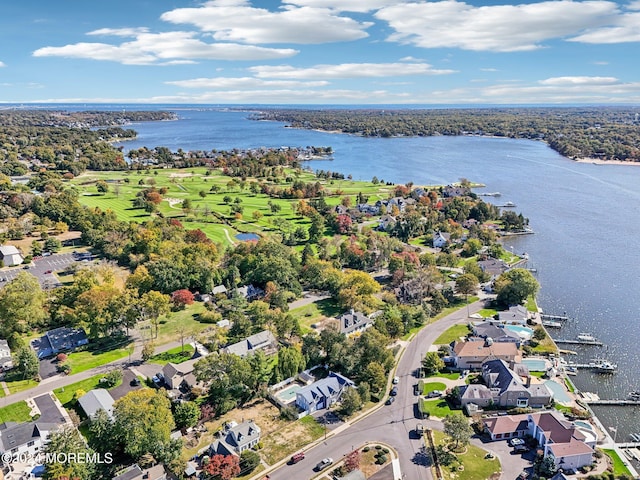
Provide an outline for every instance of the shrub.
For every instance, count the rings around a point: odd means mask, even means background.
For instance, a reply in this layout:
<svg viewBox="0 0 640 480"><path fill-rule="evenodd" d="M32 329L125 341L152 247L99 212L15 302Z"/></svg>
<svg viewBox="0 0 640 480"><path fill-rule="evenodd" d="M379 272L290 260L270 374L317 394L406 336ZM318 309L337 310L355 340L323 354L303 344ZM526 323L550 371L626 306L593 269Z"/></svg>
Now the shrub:
<svg viewBox="0 0 640 480"><path fill-rule="evenodd" d="M383 448L382 451L383 453L388 454L390 452L388 448Z"/></svg>
<svg viewBox="0 0 640 480"><path fill-rule="evenodd" d="M375 463L380 465L384 464L387 460L387 456L385 455L380 455L382 456L378 457Z"/></svg>
<svg viewBox="0 0 640 480"><path fill-rule="evenodd" d="M365 446L363 449L363 453L364 451L365 453L369 451L370 451L370 447L369 446Z"/></svg>
<svg viewBox="0 0 640 480"><path fill-rule="evenodd" d="M222 320L222 315L220 313L212 311L207 310L199 314L198 319L199 322L209 324L214 324L221 320Z"/></svg>
<svg viewBox="0 0 640 480"><path fill-rule="evenodd" d="M60 353L56 356L56 360L61 363L66 361L68 357L65 353Z"/></svg>
<svg viewBox="0 0 640 480"><path fill-rule="evenodd" d="M377 450L381 450L382 448L382 446L380 445L376 445L375 448Z"/></svg>

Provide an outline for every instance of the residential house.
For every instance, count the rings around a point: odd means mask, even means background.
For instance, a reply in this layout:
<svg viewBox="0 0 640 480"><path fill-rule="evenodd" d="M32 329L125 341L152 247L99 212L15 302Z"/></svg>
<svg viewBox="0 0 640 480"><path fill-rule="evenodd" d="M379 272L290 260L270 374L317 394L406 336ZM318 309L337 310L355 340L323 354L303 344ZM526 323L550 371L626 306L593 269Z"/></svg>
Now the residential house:
<svg viewBox="0 0 640 480"><path fill-rule="evenodd" d="M443 188L442 195L446 198L450 198L464 196L468 195L470 193L470 189L468 187L449 185Z"/></svg>
<svg viewBox="0 0 640 480"><path fill-rule="evenodd" d="M509 368L508 364L501 359L485 361L482 366L482 377L486 386L492 394L492 404L503 408L516 407L529 407L538 408L549 405L552 401L553 395L546 385L539 383L531 384L531 377L526 366L520 364L517 370Z"/></svg>
<svg viewBox="0 0 640 480"><path fill-rule="evenodd" d="M250 301L260 298L264 295L264 290L251 284L237 288L238 294Z"/></svg>
<svg viewBox="0 0 640 480"><path fill-rule="evenodd" d="M90 391L86 393L77 400L79 404L89 419L93 418L99 410L103 410L108 414L109 418L113 418L113 410L114 400L110 393L105 389L99 388Z"/></svg>
<svg viewBox="0 0 640 480"><path fill-rule="evenodd" d="M79 347L89 343L86 333L82 328L60 327L49 331L39 339L34 340L32 344L37 353L39 359L45 358L56 355L61 352L72 351Z"/></svg>
<svg viewBox="0 0 640 480"><path fill-rule="evenodd" d="M414 304L414 305L421 304L423 300L429 296L434 288L435 288L428 277L418 276L402 282L399 286L394 289L394 292L399 301L403 303Z"/></svg>
<svg viewBox="0 0 640 480"><path fill-rule="evenodd" d="M454 366L461 370L479 370L484 362L489 359L500 359L510 363L515 362L520 360L520 355L516 344L508 342L495 343L490 339L480 341L472 339L468 341L461 341L455 342L452 351Z"/></svg>
<svg viewBox="0 0 640 480"><path fill-rule="evenodd" d="M248 420L238 424L232 421L225 425L225 428L222 433L223 437L213 442L208 450L211 456L218 454L226 456L229 455L238 455L242 452L256 446L260 440L261 430L259 426L252 420Z"/></svg>
<svg viewBox="0 0 640 480"><path fill-rule="evenodd" d="M277 352L277 341L272 332L268 330L264 330L241 341L223 348L221 352L235 354L239 356L244 357L257 351L262 350L267 354L271 354Z"/></svg>
<svg viewBox="0 0 640 480"><path fill-rule="evenodd" d="M213 288L211 292L212 295L225 294L226 296L227 292L227 289L225 285L218 285Z"/></svg>
<svg viewBox="0 0 640 480"><path fill-rule="evenodd" d="M165 384L171 389L178 389L183 386L189 388L193 387L197 382L197 381L193 372L195 363L201 358L193 358L189 360L178 364L175 364L170 362L165 365L162 370L164 377Z"/></svg>
<svg viewBox="0 0 640 480"><path fill-rule="evenodd" d="M447 245L450 241L450 233L442 232L439 231L434 233L433 237L432 244L434 248L442 248Z"/></svg>
<svg viewBox="0 0 640 480"><path fill-rule="evenodd" d="M296 404L300 410L309 413L328 408L335 403L339 401L342 394L346 388L353 387L354 383L346 377L331 371L327 377L302 388L296 392Z"/></svg>
<svg viewBox="0 0 640 480"><path fill-rule="evenodd" d="M512 306L506 311L502 311L498 312L498 319L501 323L512 324L525 325L529 317L529 312L525 307L521 305Z"/></svg>
<svg viewBox="0 0 640 480"><path fill-rule="evenodd" d="M493 441L497 440L532 436L537 442L544 455L553 457L555 468L562 468L565 472L574 471L593 462L593 455L597 440L597 435L592 431L581 428L566 420L560 412L554 410L545 412L517 415L491 417L483 420L485 430Z"/></svg>
<svg viewBox="0 0 640 480"><path fill-rule="evenodd" d="M511 330L505 328L501 325L497 325L490 321L486 322L482 322L472 325L472 330L474 335L483 339L491 338L495 344L495 342L506 342L515 343L519 348L522 340L519 334Z"/></svg>
<svg viewBox="0 0 640 480"><path fill-rule="evenodd" d="M0 424L0 454L7 465L13 461L8 458L12 454L12 459L17 462L18 458L24 458L28 455L34 457L42 448L46 442L50 433L58 429L60 425L55 423L35 422L25 422L21 423L11 422L5 422Z"/></svg>
<svg viewBox="0 0 640 480"><path fill-rule="evenodd" d="M364 203L362 204L358 204L356 207L358 211L366 215L378 215L380 212L380 207L375 205L371 205Z"/></svg>
<svg viewBox="0 0 640 480"><path fill-rule="evenodd" d="M340 330L340 332L346 335L350 335L358 332L362 332L373 325L374 321L361 312L355 312L352 308L351 311L343 314L338 318Z"/></svg>
<svg viewBox="0 0 640 480"><path fill-rule="evenodd" d="M147 469L142 469L139 465L135 464L128 467L123 471L122 471L116 476L111 479L114 480L167 480L167 475L163 465L159 464Z"/></svg>
<svg viewBox="0 0 640 480"><path fill-rule="evenodd" d="M0 339L0 371L5 370L11 369L13 367L11 350L8 344L7 340Z"/></svg>
<svg viewBox="0 0 640 480"><path fill-rule="evenodd" d="M489 257L483 260L478 260L478 265L482 271L488 275L493 279L499 276L503 273L509 270L509 266L502 260Z"/></svg>
<svg viewBox="0 0 640 480"><path fill-rule="evenodd" d="M397 218L393 216L388 214L384 214L379 220L378 229L383 231L389 229L393 228L397 222Z"/></svg>
<svg viewBox="0 0 640 480"><path fill-rule="evenodd" d="M9 245L0 246L0 260L3 262L4 266L14 266L22 264L24 260L19 250L15 246Z"/></svg>
<svg viewBox="0 0 640 480"><path fill-rule="evenodd" d="M416 187L418 188L413 189L411 193L411 197L415 199L419 199L424 196L428 196L428 192L425 189L421 187Z"/></svg>

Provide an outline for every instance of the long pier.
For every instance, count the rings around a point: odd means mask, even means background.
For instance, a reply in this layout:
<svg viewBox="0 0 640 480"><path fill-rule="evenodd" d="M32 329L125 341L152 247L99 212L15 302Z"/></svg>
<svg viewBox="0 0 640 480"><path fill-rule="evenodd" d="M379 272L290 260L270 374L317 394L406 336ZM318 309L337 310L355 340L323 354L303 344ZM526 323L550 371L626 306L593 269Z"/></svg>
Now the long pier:
<svg viewBox="0 0 640 480"><path fill-rule="evenodd" d="M605 345L601 342L596 340L592 341L583 340L571 339L554 339L555 343L568 344L581 345L598 346L602 346Z"/></svg>
<svg viewBox="0 0 640 480"><path fill-rule="evenodd" d="M583 399L584 402L590 405L598 405L621 406L640 406L640 400L630 400L614 399L604 400L600 399L596 400L591 400ZM640 442L637 444L640 445Z"/></svg>
<svg viewBox="0 0 640 480"><path fill-rule="evenodd" d="M540 317L542 320L557 321L567 321L570 319L566 316L540 313Z"/></svg>

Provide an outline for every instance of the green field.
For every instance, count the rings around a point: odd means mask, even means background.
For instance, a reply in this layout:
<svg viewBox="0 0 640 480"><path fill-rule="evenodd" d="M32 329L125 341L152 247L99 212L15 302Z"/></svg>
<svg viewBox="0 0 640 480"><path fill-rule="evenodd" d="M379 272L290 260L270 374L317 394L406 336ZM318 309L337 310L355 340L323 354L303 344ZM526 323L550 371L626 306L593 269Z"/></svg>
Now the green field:
<svg viewBox="0 0 640 480"><path fill-rule="evenodd" d="M441 334L434 342L435 345L447 345L454 341L459 340L459 338L467 335L470 331L466 324L461 324L459 325L455 325L451 327Z"/></svg>
<svg viewBox="0 0 640 480"><path fill-rule="evenodd" d="M133 352L133 343L120 348L115 348L107 351L97 350L88 350L69 353L68 358L65 363L71 366L71 374L75 374L122 359L126 357Z"/></svg>
<svg viewBox="0 0 640 480"><path fill-rule="evenodd" d="M16 422L27 422L31 420L30 414L31 410L27 405L26 401L20 401L0 408L0 423L9 422L9 421Z"/></svg>
<svg viewBox="0 0 640 480"><path fill-rule="evenodd" d="M441 391L445 391L447 386L443 383L435 381L433 382L426 382L420 379L419 386L422 390L422 395L427 395L432 392L436 390Z"/></svg>
<svg viewBox="0 0 640 480"><path fill-rule="evenodd" d="M448 403L445 399L441 398L434 399L419 399L419 409L420 413L434 417L441 418L441 419L455 412L450 408Z"/></svg>
<svg viewBox="0 0 640 480"><path fill-rule="evenodd" d="M288 312L293 315L299 321L303 334L312 331L311 325L321 320L326 317L336 317L344 313L342 308L338 306L335 300L331 299L326 299L291 310Z"/></svg>
<svg viewBox="0 0 640 480"><path fill-rule="evenodd" d="M184 352L181 346L179 346L162 353L154 355L148 362L164 365L170 362L176 364L181 363L190 359L194 351L194 347L189 344L184 344Z"/></svg>
<svg viewBox="0 0 640 480"><path fill-rule="evenodd" d="M205 232L213 241L226 245L234 243L237 232L267 232L276 230L272 222L279 216L290 222L293 226L310 224L308 219L297 216L293 210L297 199L284 199L272 198L262 193L254 194L246 186L243 190L237 185L233 187L227 186L232 177L225 176L218 170L210 171L209 176L205 167L184 169L156 169L152 171L112 172L86 172L70 182L80 190L79 202L84 205L113 211L120 220L141 222L152 218L152 215L139 208L134 207L132 201L139 192L152 186L169 189L158 206L158 212L167 217L179 217L185 228L192 229L198 228ZM344 195L355 197L360 192L369 196L369 203L389 196L389 188L371 183L346 180L319 180L310 172L295 173L289 170L291 180L298 179L307 182L320 182L324 187L327 204L336 206ZM230 207L237 196L244 210L240 219L231 214ZM110 190L105 194L98 193L96 185L97 180L106 180ZM192 202L192 211L183 211L181 202L187 199ZM272 213L268 202L279 205L281 209L279 213ZM232 197L232 202L228 204L223 201L225 196ZM257 219L253 217L255 210L263 215ZM283 181L277 186L286 187L291 184ZM210 191L213 185L220 189L214 193ZM256 179L247 179L247 185Z"/></svg>
<svg viewBox="0 0 640 480"><path fill-rule="evenodd" d="M161 317L158 327L158 335L156 339L155 334L155 327L149 322L141 322L138 326L144 340L149 340L153 341L155 345L161 345L178 339L177 333L182 330L185 335L185 345L191 341L190 337L195 336L207 329L214 327L210 324L202 323L197 320L199 315L206 309L203 303L196 302L177 312L172 312L167 316Z"/></svg>
<svg viewBox="0 0 640 480"><path fill-rule="evenodd" d="M53 393L63 405L66 408L73 408L72 402L74 394L79 390L86 392L100 387L100 379L104 377L104 374L98 374L87 379L79 381L61 388L54 389Z"/></svg>
<svg viewBox="0 0 640 480"><path fill-rule="evenodd" d="M615 450L611 449L603 449L602 451L609 457L612 463L613 467L613 472L616 478L618 478L623 475L631 477L631 473L627 467L624 464L622 460Z"/></svg>

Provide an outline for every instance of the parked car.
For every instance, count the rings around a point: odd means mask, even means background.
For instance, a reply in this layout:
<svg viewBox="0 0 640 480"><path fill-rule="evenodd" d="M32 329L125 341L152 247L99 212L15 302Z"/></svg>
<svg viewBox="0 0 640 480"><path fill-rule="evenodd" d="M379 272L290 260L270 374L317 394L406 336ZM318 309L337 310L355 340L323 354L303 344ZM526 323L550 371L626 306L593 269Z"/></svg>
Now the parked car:
<svg viewBox="0 0 640 480"><path fill-rule="evenodd" d="M437 398L442 396L443 394L443 392L439 390L435 390L433 391L428 393L427 397L430 398Z"/></svg>
<svg viewBox="0 0 640 480"><path fill-rule="evenodd" d="M321 471L333 464L333 459L331 458L325 458L319 462L316 466L316 471Z"/></svg>
<svg viewBox="0 0 640 480"><path fill-rule="evenodd" d="M395 401L395 397L391 396L390 396L385 403L387 404L385 405L390 405Z"/></svg>
<svg viewBox="0 0 640 480"><path fill-rule="evenodd" d="M159 387L160 386L164 383L164 378L163 374L159 372L160 373L158 373L152 377L152 382L153 382L155 386Z"/></svg>
<svg viewBox="0 0 640 480"><path fill-rule="evenodd" d="M399 382L399 378L398 376L394 376L393 380L392 381L393 384L398 384Z"/></svg>
<svg viewBox="0 0 640 480"><path fill-rule="evenodd" d="M423 435L424 431L424 427L422 423L418 423L415 430L417 435Z"/></svg>
<svg viewBox="0 0 640 480"><path fill-rule="evenodd" d="M51 274L52 272L52 270L47 270L43 273L47 274Z"/></svg>
<svg viewBox="0 0 640 480"><path fill-rule="evenodd" d="M130 386L139 386L141 384L140 380L136 377L130 381Z"/></svg>
<svg viewBox="0 0 640 480"><path fill-rule="evenodd" d="M398 390L397 386L394 386L391 390L390 395L392 396L396 396L398 392Z"/></svg>
<svg viewBox="0 0 640 480"><path fill-rule="evenodd" d="M520 445L524 445L524 440L520 438L513 438L509 441L509 445L513 447Z"/></svg>
<svg viewBox="0 0 640 480"><path fill-rule="evenodd" d="M297 463L305 458L305 456L304 452L300 452L295 454L291 457L290 462L291 464L295 464Z"/></svg>
<svg viewBox="0 0 640 480"><path fill-rule="evenodd" d="M518 480L525 480L529 477L529 473L528 472L523 470L519 475L517 479Z"/></svg>
<svg viewBox="0 0 640 480"><path fill-rule="evenodd" d="M515 454L516 453L525 453L529 451L529 447L528 447L525 445L516 445L513 450Z"/></svg>

